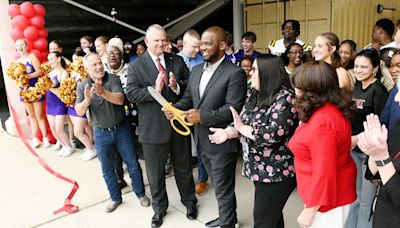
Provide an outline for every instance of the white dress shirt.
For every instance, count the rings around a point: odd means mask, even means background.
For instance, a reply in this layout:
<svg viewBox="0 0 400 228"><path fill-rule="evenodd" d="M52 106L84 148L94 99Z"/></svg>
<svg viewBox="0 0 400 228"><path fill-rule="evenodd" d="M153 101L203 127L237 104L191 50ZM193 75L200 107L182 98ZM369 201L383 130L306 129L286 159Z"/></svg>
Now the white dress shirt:
<svg viewBox="0 0 400 228"><path fill-rule="evenodd" d="M203 72L201 78L199 86L199 89L200 99L203 95L204 91L213 75L215 71L221 63L225 58L225 56L222 57L222 58L215 63L213 65L209 66L208 62L205 63L203 68Z"/></svg>

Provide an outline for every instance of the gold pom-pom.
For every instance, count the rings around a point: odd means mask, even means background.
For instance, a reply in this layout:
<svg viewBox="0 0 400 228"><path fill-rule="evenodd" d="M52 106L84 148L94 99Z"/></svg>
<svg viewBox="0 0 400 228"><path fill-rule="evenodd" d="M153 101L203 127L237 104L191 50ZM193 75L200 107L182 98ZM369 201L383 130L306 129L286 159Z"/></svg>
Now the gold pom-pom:
<svg viewBox="0 0 400 228"><path fill-rule="evenodd" d="M74 60L70 65L70 69L66 70L68 71L69 70L71 71L70 75L71 74L73 70L81 81L86 80L86 79L89 75L85 70L83 63L83 59L82 57L78 57L78 59Z"/></svg>
<svg viewBox="0 0 400 228"><path fill-rule="evenodd" d="M20 95L24 100L25 103L31 103L35 102L41 98L46 92L49 88L53 87L53 82L46 76L41 76L43 77L39 77L34 87L30 87L21 91L20 94Z"/></svg>
<svg viewBox="0 0 400 228"><path fill-rule="evenodd" d="M51 67L49 63L43 63L45 64L41 64L40 66L40 70L44 76L46 74L51 70Z"/></svg>
<svg viewBox="0 0 400 228"><path fill-rule="evenodd" d="M10 78L16 82L17 86L21 88L25 88L28 87L29 83L29 75L25 73L26 69L26 66L22 63L17 62L13 62L7 70L7 74Z"/></svg>
<svg viewBox="0 0 400 228"><path fill-rule="evenodd" d="M68 77L64 79L63 79L57 91L57 95L63 103L67 106L72 106L75 104L76 98L76 91L77 83L74 78Z"/></svg>

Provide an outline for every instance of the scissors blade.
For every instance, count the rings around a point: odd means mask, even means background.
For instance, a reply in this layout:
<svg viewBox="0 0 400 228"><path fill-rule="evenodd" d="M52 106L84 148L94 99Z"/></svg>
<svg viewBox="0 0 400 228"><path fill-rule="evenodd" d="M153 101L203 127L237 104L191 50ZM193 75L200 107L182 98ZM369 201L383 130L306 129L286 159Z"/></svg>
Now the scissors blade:
<svg viewBox="0 0 400 228"><path fill-rule="evenodd" d="M164 107L164 105L168 103L168 101L152 87L150 86L148 86L147 89L152 97L163 107Z"/></svg>

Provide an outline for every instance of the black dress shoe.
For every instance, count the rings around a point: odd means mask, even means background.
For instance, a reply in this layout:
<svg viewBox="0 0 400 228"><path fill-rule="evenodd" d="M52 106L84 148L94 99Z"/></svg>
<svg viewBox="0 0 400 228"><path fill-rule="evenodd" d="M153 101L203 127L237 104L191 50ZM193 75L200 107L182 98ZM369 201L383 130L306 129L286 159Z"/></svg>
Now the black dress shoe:
<svg viewBox="0 0 400 228"><path fill-rule="evenodd" d="M166 212L164 212L160 214L155 214L152 218L151 223L151 227L155 227L153 228L159 227L161 226L163 222L163 218L166 214Z"/></svg>
<svg viewBox="0 0 400 228"><path fill-rule="evenodd" d="M195 206L193 207L189 207L187 208L187 212L186 217L190 220L194 220L196 219L198 215L198 211L196 207Z"/></svg>

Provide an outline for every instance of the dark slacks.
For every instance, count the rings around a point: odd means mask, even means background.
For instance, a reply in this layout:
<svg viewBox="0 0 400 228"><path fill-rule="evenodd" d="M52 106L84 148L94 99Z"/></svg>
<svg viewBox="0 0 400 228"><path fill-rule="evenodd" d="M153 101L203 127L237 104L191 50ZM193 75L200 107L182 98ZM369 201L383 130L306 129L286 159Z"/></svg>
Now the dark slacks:
<svg viewBox="0 0 400 228"><path fill-rule="evenodd" d="M219 209L220 227L229 228L234 228L237 218L236 211L237 203L236 205L235 186L235 171L237 159L237 153L214 153L206 151L202 151L201 156L202 154L203 163L215 189L215 193L218 204Z"/></svg>
<svg viewBox="0 0 400 228"><path fill-rule="evenodd" d="M166 211L168 207L168 199L166 191L165 176L165 166L169 153L171 156L171 161L175 176L176 183L181 197L181 202L187 207L194 207L197 203L197 199L195 196L195 189L192 171L192 164L190 148L190 138L179 135L174 131L171 134L170 142L166 144L147 144L143 143L142 145L146 166L147 176L149 181L152 198L152 206L155 213L160 214Z"/></svg>
<svg viewBox="0 0 400 228"><path fill-rule="evenodd" d="M254 221L254 228L284 228L284 222L283 215L282 211L291 193L296 186L296 179L297 178L293 177L281 182L270 183L254 182L255 190L254 209L253 213Z"/></svg>

